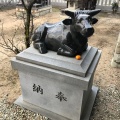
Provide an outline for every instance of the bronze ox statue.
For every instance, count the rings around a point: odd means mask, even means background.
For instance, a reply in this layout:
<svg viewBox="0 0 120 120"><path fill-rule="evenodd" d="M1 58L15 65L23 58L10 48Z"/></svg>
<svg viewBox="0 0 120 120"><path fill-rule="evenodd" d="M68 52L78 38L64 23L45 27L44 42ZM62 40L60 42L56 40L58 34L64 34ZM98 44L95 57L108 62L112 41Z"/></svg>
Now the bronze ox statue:
<svg viewBox="0 0 120 120"><path fill-rule="evenodd" d="M43 24L36 29L34 33L32 38L33 42L34 48L38 49L41 54L43 54L47 53L48 50L56 51L58 55L73 57L78 54L80 55L81 54L87 49L88 45L88 37L92 36L94 32L94 28L91 26L94 24L98 21L95 17L94 19L93 16L94 16L100 12L102 10L97 9L95 10L79 10L75 12L67 11L61 11L64 13L70 17L71 17L70 19L66 19L57 23L54 24L48 23Z"/></svg>

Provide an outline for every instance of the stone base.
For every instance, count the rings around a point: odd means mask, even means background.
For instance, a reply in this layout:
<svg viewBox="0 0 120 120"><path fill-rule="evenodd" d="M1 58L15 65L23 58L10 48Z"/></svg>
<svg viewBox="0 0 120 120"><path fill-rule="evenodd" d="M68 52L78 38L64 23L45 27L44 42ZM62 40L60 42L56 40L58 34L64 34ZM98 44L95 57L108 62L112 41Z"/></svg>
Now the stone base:
<svg viewBox="0 0 120 120"><path fill-rule="evenodd" d="M31 109L32 110L38 112L45 116L53 119L53 120L87 120L85 119L87 118L83 119L85 115L89 120L90 112L91 112L95 97L92 96L91 93L94 94L93 91L95 91L92 87L93 82L94 74L96 68L101 55L101 51L100 51L96 48L90 46L89 45L87 50L82 54L82 59L78 61L74 58L68 58L64 56L57 55L56 52L50 51L46 54L41 54L35 49L34 49L32 45L31 47L25 50L12 59L11 63L14 69L17 69L19 74L20 82L21 86L22 98L24 102L20 102L25 104L29 110L30 107ZM31 104L35 106L31 107ZM26 105L28 102L30 104ZM87 106L85 105L88 104ZM81 118L83 115L82 119Z"/></svg>
<svg viewBox="0 0 120 120"><path fill-rule="evenodd" d="M114 57L111 62L111 66L113 67L120 68L120 62L118 63L115 59L114 61Z"/></svg>
<svg viewBox="0 0 120 120"><path fill-rule="evenodd" d="M43 7L36 9L32 9L33 18L34 17L38 17L46 14L52 12L52 6L50 5L48 6ZM25 18L26 17L25 13L26 14L24 9L22 8L16 8L16 16L19 18Z"/></svg>
<svg viewBox="0 0 120 120"><path fill-rule="evenodd" d="M37 113L39 113L47 117L52 119L53 120L71 120L69 119L59 115L52 112L39 107L24 101L23 100L22 96L20 96L14 103L25 108ZM93 105L98 91L98 88L94 86L93 85L92 90L88 98L89 98L86 103L85 108L81 116L81 120L89 120Z"/></svg>

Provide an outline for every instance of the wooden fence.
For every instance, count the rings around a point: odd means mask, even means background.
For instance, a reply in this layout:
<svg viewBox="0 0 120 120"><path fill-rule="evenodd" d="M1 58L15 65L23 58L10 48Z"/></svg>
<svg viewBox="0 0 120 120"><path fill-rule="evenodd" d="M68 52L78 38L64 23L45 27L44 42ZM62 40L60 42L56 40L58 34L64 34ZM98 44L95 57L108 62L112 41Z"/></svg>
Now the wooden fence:
<svg viewBox="0 0 120 120"><path fill-rule="evenodd" d="M103 11L112 11L112 4L113 2L117 2L119 6L118 12L120 12L120 0L97 0L97 4L96 8L101 9Z"/></svg>
<svg viewBox="0 0 120 120"><path fill-rule="evenodd" d="M102 6L111 6L113 2L118 2L119 6L120 4L120 0L97 0L97 5Z"/></svg>
<svg viewBox="0 0 120 120"><path fill-rule="evenodd" d="M0 4L9 4L7 3L15 4L20 1L18 0L0 0Z"/></svg>
<svg viewBox="0 0 120 120"><path fill-rule="evenodd" d="M112 11L112 8L111 7L113 2L118 2L119 6L119 10L118 10L120 13L120 0L98 0L97 3L97 7L98 9L102 9L104 11ZM67 2L63 0L51 0L51 4L54 6L62 7L66 7L67 6ZM0 0L0 4L4 4L3 3L5 4L9 3L14 4L20 1L18 0Z"/></svg>
<svg viewBox="0 0 120 120"><path fill-rule="evenodd" d="M120 12L120 0L97 0L97 4L96 7L97 9L101 9L103 11L112 11L112 4L113 2L117 2L119 6L118 12ZM67 6L67 2L63 0L51 0L52 5L55 6L66 7Z"/></svg>

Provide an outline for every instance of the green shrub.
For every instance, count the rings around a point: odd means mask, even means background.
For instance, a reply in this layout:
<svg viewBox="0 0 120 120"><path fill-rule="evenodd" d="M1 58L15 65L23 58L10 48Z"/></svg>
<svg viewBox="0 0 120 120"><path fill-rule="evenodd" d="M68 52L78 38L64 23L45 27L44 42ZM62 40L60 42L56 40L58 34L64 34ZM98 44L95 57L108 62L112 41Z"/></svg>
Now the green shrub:
<svg viewBox="0 0 120 120"><path fill-rule="evenodd" d="M112 5L113 14L114 13L116 13L117 12L119 7L117 2L113 2Z"/></svg>

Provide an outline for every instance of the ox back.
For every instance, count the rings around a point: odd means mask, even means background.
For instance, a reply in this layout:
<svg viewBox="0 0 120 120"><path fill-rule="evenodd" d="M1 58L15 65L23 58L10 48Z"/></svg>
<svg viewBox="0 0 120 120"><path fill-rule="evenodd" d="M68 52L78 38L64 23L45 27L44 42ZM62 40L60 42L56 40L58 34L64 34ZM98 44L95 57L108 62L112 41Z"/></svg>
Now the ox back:
<svg viewBox="0 0 120 120"><path fill-rule="evenodd" d="M33 41L37 42L35 41L37 37L38 38L39 38L40 41L36 41L39 42L44 42L48 50L56 51L57 52L59 48L64 44L62 43L66 41L66 37L70 30L70 25L67 25L67 26L62 23L63 22L59 22L55 24L47 23L46 23L38 27L35 31L35 33L32 39ZM41 38L44 33L45 35L42 39L42 41ZM47 30L45 29L46 27L47 29Z"/></svg>

